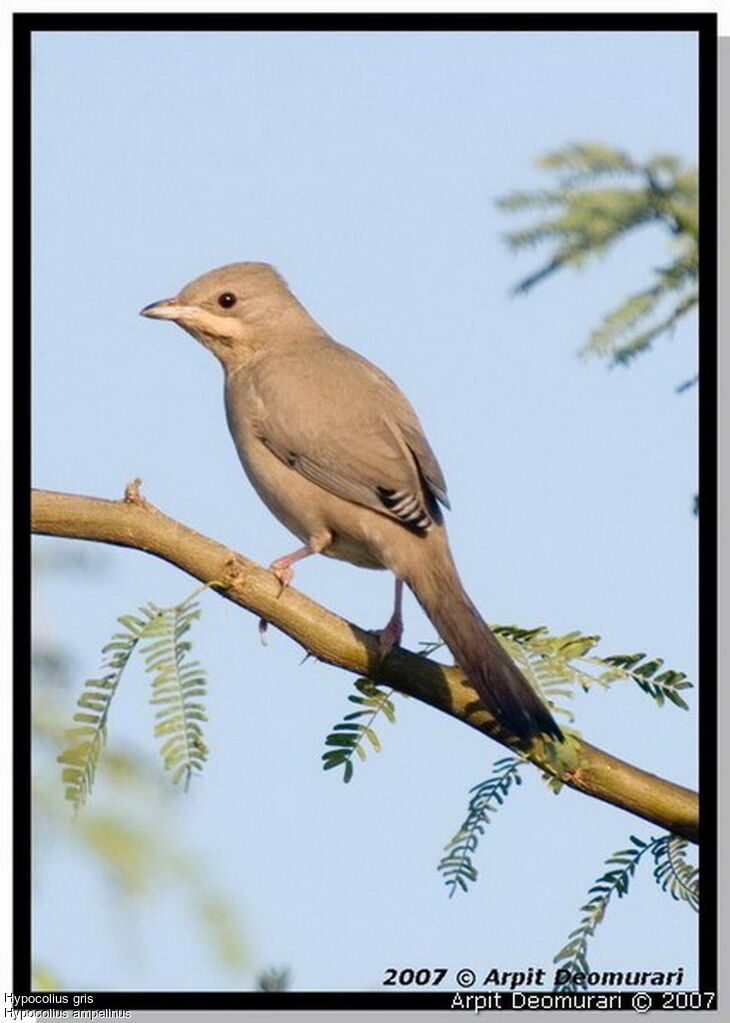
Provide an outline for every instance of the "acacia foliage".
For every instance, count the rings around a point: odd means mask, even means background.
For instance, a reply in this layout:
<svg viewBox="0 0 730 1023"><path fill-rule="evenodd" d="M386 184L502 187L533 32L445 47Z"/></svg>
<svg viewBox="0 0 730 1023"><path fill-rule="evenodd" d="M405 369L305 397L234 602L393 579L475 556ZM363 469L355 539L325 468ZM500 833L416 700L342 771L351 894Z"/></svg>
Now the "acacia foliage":
<svg viewBox="0 0 730 1023"><path fill-rule="evenodd" d="M595 143L570 145L538 159L537 166L554 177L554 184L547 188L515 191L497 200L498 207L513 214L539 212L539 219L526 227L506 233L505 240L515 250L545 245L552 249L545 263L515 284L514 293L525 293L561 269L581 267L636 230L654 223L669 233L670 244L667 262L653 268L651 279L604 315L582 348L582 354L606 357L611 364L625 364L649 349L655 339L672 331L678 322L698 304L699 247L698 176L696 167L686 166L675 156L663 153L641 163L618 149Z"/></svg>

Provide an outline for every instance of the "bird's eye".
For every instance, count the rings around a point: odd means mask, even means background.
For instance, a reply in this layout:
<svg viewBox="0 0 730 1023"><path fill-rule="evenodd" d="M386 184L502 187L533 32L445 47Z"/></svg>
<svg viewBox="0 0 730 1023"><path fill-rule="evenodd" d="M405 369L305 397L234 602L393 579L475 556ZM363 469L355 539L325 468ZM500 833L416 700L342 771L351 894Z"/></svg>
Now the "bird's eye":
<svg viewBox="0 0 730 1023"><path fill-rule="evenodd" d="M225 292L220 294L217 300L220 306L225 309L230 309L235 305L237 300L236 295L230 292Z"/></svg>

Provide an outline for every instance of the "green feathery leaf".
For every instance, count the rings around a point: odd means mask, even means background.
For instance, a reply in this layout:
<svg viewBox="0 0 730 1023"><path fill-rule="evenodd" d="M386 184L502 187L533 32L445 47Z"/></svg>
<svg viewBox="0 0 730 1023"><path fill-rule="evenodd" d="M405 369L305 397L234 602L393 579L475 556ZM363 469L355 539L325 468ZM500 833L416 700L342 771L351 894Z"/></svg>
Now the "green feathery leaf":
<svg viewBox="0 0 730 1023"><path fill-rule="evenodd" d="M645 653L612 655L602 658L590 658L591 663L599 663L607 666L607 670L595 680L604 685L610 684L618 679L627 679L636 683L640 689L652 698L661 707L666 700L686 711L689 707L680 695L680 691L692 687L692 683L688 681L685 673L669 669L660 670L663 666L663 660L659 658L646 659Z"/></svg>
<svg viewBox="0 0 730 1023"><path fill-rule="evenodd" d="M695 168L684 168L676 157L661 154L642 164L631 159L627 154L607 146L594 143L569 146L542 158L537 164L542 170L558 175L557 188L515 191L497 201L499 208L514 213L536 210L551 211L549 216L526 228L509 232L504 239L515 250L546 243L553 247L544 265L517 283L514 293L525 293L564 267L582 267L588 260L602 254L630 232L653 222L668 230L680 254L667 266L654 269L655 283L633 294L604 316L602 323L593 331L581 354L608 357L612 365L625 364L649 347L656 338L669 332L699 302L696 286L699 269L698 228L698 176ZM651 325L640 331L639 324L655 314Z"/></svg>
<svg viewBox="0 0 730 1023"><path fill-rule="evenodd" d="M597 685L606 688L618 681L632 681L661 707L666 700L683 709L689 709L679 691L692 687L685 673L663 668L663 661L659 658L646 659L645 653L598 656L592 652L600 640L599 635L584 635L576 631L563 635L552 636L543 626L531 629L509 626L493 626L493 630L509 655L515 660L557 713L561 713L572 720L572 714L554 703L557 697L572 697L576 687L586 691Z"/></svg>
<svg viewBox="0 0 730 1023"><path fill-rule="evenodd" d="M357 755L362 762L366 759L366 748L368 744L375 752L379 752L381 748L379 739L372 725L379 713L386 717L389 722L395 723L395 710L391 698L393 690L383 691L368 679L358 678L354 684L357 692L349 695L348 700L361 708L345 715L342 721L335 725L325 741L326 745L333 748L322 754L324 771L340 766L344 768L343 781L348 784L353 775L353 756Z"/></svg>
<svg viewBox="0 0 730 1023"><path fill-rule="evenodd" d="M553 959L554 963L562 963L572 978L577 974L587 974L591 971L587 956L589 943L603 919L613 894L620 898L628 893L630 881L643 857L650 852L655 860L654 876L660 887L674 898L686 901L693 909L698 910L699 888L698 871L685 860L686 840L670 834L645 840L630 835L632 846L616 852L604 862L609 869L589 888L589 900L581 907L582 917L579 926L570 933L568 941ZM557 991L567 992L585 988L588 984L571 980L557 987Z"/></svg>
<svg viewBox="0 0 730 1023"><path fill-rule="evenodd" d="M652 851L655 861L654 873L655 879L662 889L670 894L673 899L687 902L695 911L699 912L699 868L687 862L686 855L688 844L683 838L671 834L658 839Z"/></svg>
<svg viewBox="0 0 730 1023"><path fill-rule="evenodd" d="M469 884L477 881L478 873L471 857L478 847L479 840L492 817L499 809L512 788L521 784L520 770L525 762L520 756L510 756L496 761L493 766L493 773L489 778L470 789L473 794L469 802L467 816L459 829L445 847L446 854L439 863L437 869L444 876L450 899L458 889L466 892Z"/></svg>
<svg viewBox="0 0 730 1023"><path fill-rule="evenodd" d="M71 802L77 812L90 794L101 754L106 740L107 721L111 701L117 689L123 672L140 640L147 635L147 631L163 612L151 603L139 609L141 617L133 615L122 615L117 620L124 630L113 635L111 641L102 648L103 660L100 677L87 679L76 704L80 709L72 717L80 725L64 732L67 744L56 760L62 765L62 780L65 785L65 798Z"/></svg>
<svg viewBox="0 0 730 1023"><path fill-rule="evenodd" d="M160 708L156 715L155 735L166 738L161 751L166 769L171 770L174 782L185 776L186 787L192 772L200 770L207 755L200 724L206 717L201 699L205 694L205 674L199 662L186 660L192 644L183 639L194 620L200 617L199 606L192 597L170 608L161 608L151 602L139 609L139 615L122 615L117 619L124 631L115 633L102 650L104 658L100 677L86 680L73 719L78 724L65 732L67 744L57 759L62 766L62 780L65 786L65 797L78 811L90 794L106 738L109 709L123 673L137 647L144 642L141 652L145 655L146 669L154 675L152 703Z"/></svg>
<svg viewBox="0 0 730 1023"><path fill-rule="evenodd" d="M153 675L151 705L158 707L154 735L165 740L160 749L165 769L171 772L173 783L184 779L186 790L193 772L200 772L209 752L203 740L201 723L207 720L202 700L206 693L205 672L199 661L187 660L192 644L185 637L194 622L201 614L198 602L191 598L164 611L147 630L145 639L151 640L140 650L145 659L145 669Z"/></svg>

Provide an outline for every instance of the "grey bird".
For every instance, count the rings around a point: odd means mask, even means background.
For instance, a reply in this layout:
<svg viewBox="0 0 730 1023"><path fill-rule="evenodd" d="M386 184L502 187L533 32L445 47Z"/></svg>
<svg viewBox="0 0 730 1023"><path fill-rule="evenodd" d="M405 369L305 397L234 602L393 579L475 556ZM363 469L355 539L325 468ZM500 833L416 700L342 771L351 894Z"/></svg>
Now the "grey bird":
<svg viewBox="0 0 730 1023"><path fill-rule="evenodd" d="M463 588L450 550L441 507L449 507L445 478L412 406L389 377L363 357L332 339L297 300L279 273L266 263L242 262L215 269L186 284L176 297L147 305L141 315L175 321L218 358L225 373L225 406L229 428L244 470L265 505L305 545L271 565L283 587L292 580L292 563L316 552L364 567L392 570L397 582L394 614L380 637L385 651L401 639L401 594L403 582L410 588L488 710L512 736L524 740L542 734L562 741L563 735L550 712L494 636Z"/></svg>

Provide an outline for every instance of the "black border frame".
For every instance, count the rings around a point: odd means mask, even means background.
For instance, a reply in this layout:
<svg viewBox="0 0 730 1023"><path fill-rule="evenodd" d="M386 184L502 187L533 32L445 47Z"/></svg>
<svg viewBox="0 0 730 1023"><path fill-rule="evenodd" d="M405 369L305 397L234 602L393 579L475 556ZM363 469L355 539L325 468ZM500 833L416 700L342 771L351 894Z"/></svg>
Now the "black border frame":
<svg viewBox="0 0 730 1023"><path fill-rule="evenodd" d="M699 41L700 209L703 227L701 237L700 371L704 381L700 409L700 552L699 601L701 705L699 740L701 779L700 863L702 878L699 942L700 991L717 992L717 935L717 401L717 15L704 13L680 14L383 14L351 13L253 14L21 13L13 15L13 93L14 299L13 426L14 603L13 822L13 982L15 995L31 994L31 764L28 738L31 709L29 636L31 559L30 554L30 346L28 311L31 307L31 48L33 32L100 31L195 31L199 32L282 31L446 32L451 31L668 31L697 32ZM454 992L219 992L94 992L92 1003L77 1008L154 1010L311 1009L449 1009ZM65 1010L74 1005L47 1002L36 1008ZM622 992L621 1009L631 1009L631 993Z"/></svg>

